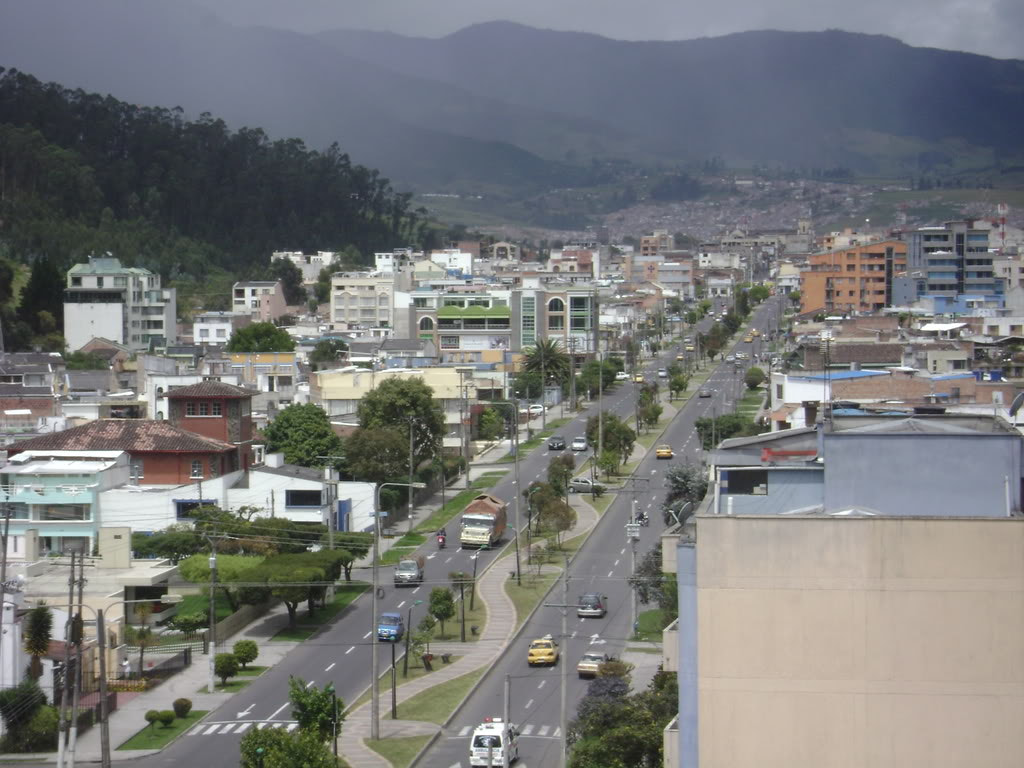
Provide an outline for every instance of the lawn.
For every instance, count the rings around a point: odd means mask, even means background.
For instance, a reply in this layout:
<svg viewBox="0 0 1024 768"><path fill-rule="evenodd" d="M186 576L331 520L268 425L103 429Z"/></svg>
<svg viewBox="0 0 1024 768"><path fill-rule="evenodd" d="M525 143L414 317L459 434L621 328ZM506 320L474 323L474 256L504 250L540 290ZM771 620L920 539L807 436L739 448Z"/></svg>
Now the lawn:
<svg viewBox="0 0 1024 768"><path fill-rule="evenodd" d="M519 456L520 460L526 457L531 451L539 446L549 437L556 433L559 429L572 421L570 417L547 422L547 427L542 430L537 432L534 436L519 444ZM511 455L507 455L498 460L496 463L514 463L515 457Z"/></svg>
<svg viewBox="0 0 1024 768"><path fill-rule="evenodd" d="M487 669L483 667L433 687L412 697L398 706L399 719L430 722L441 725L462 701Z"/></svg>
<svg viewBox="0 0 1024 768"><path fill-rule="evenodd" d="M556 573L532 573L527 569L522 572L522 586L518 585L512 578L505 583L505 589L516 609L516 628L520 627L529 614L543 598L555 580L560 576Z"/></svg>
<svg viewBox="0 0 1024 768"><path fill-rule="evenodd" d="M415 532L405 533L390 549L380 555L379 561L380 565L392 565L397 564L400 560L409 555L416 549L423 545L426 541L426 536L420 533Z"/></svg>
<svg viewBox="0 0 1024 768"><path fill-rule="evenodd" d="M170 726L166 728L159 724L145 727L118 747L117 750L152 750L161 749L171 742L175 738L189 729L201 720L209 712L205 710L193 710L184 718L177 718Z"/></svg>
<svg viewBox="0 0 1024 768"><path fill-rule="evenodd" d="M580 496L583 501L595 509L599 515L603 515L616 499L616 494L607 491L594 499L591 494L583 494Z"/></svg>
<svg viewBox="0 0 1024 768"><path fill-rule="evenodd" d="M244 669L239 668L238 677L257 677L267 670L270 667L264 666L249 666Z"/></svg>
<svg viewBox="0 0 1024 768"><path fill-rule="evenodd" d="M202 593L184 595L182 600L178 605L177 614L181 616L198 613L208 617L209 611L209 602L208 591L204 589ZM215 608L218 621L231 615L233 611L227 599L221 590L216 590L215 595Z"/></svg>
<svg viewBox="0 0 1024 768"><path fill-rule="evenodd" d="M282 629L272 637L270 641L302 642L310 637L323 625L331 621L370 586L364 582L350 582L335 586L335 598L323 608L319 609L311 616L307 614L299 616L295 627Z"/></svg>
<svg viewBox="0 0 1024 768"><path fill-rule="evenodd" d="M674 413L673 416L668 418L664 418L659 421L658 425L644 434L637 437L637 443L649 451L657 443L662 441L662 436L664 431L674 418Z"/></svg>
<svg viewBox="0 0 1024 768"><path fill-rule="evenodd" d="M652 642L662 642L662 632L666 624L661 610L656 608L645 611L638 614L638 630L634 640Z"/></svg>
<svg viewBox="0 0 1024 768"><path fill-rule="evenodd" d="M419 657L410 656L407 676L403 676L403 661L396 646L396 666L397 672L396 687L400 687L404 684L415 680L429 674ZM390 702L391 671L389 659L391 651L386 651L382 648L382 655L388 662L386 671L378 677L378 689L382 698L386 696ZM371 693L368 688L345 710L349 712L355 710L371 698ZM445 664L439 654L435 654L432 663L435 669ZM449 661L452 663L461 657L452 654ZM427 693L434 691L432 687ZM404 650L403 643L400 648Z"/></svg>
<svg viewBox="0 0 1024 768"><path fill-rule="evenodd" d="M429 735L383 739L376 741L365 739L365 744L386 759L395 768L407 768L413 759L430 739Z"/></svg>
<svg viewBox="0 0 1024 768"><path fill-rule="evenodd" d="M476 601L471 601L469 588L464 588L466 608L465 614L466 636L466 642L475 642L482 633L487 621L487 609L486 604L478 595ZM440 623L435 627L433 641L440 642L461 641L461 607L458 587L452 587L455 597L456 615L453 619L446 621L444 635L440 631ZM472 635L471 626L478 626L478 635ZM469 608L472 602L473 608Z"/></svg>
<svg viewBox="0 0 1024 768"><path fill-rule="evenodd" d="M228 680L226 684L219 682L219 678L215 685L214 693L236 693L249 685L254 680L250 677L244 677L240 676ZM208 693L208 688L205 684L196 691L201 694Z"/></svg>
<svg viewBox="0 0 1024 768"><path fill-rule="evenodd" d="M752 420L760 409L764 399L764 391L760 389L755 390L745 390L742 398L736 405L736 412L743 416Z"/></svg>

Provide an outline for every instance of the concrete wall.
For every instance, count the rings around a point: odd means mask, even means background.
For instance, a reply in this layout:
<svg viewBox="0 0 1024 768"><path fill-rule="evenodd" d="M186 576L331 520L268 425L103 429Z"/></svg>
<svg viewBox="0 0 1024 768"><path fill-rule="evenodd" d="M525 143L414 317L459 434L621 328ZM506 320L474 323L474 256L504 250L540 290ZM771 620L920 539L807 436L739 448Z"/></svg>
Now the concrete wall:
<svg viewBox="0 0 1024 768"><path fill-rule="evenodd" d="M1016 768L1024 764L1024 552L1024 519L754 518L698 517L699 768L840 768L975 767Z"/></svg>
<svg viewBox="0 0 1024 768"><path fill-rule="evenodd" d="M774 470L768 469L767 495L737 494L728 495L724 481L720 492L718 514L738 514L772 515L823 503L825 474L820 470L778 469ZM744 470L730 470L738 473Z"/></svg>
<svg viewBox="0 0 1024 768"><path fill-rule="evenodd" d="M986 434L889 434L884 439L884 451L878 450L878 435L836 432L825 434L825 502L828 510L858 505L893 516L928 514L931 505L962 516L998 516L1007 513L1005 478L1009 481L1010 502L1014 510L1020 508L1021 449L1019 436Z"/></svg>
<svg viewBox="0 0 1024 768"><path fill-rule="evenodd" d="M122 344L126 344L124 325L125 306L121 303L77 303L69 302L64 304L65 337L70 350L74 351L79 349L94 337L102 337Z"/></svg>

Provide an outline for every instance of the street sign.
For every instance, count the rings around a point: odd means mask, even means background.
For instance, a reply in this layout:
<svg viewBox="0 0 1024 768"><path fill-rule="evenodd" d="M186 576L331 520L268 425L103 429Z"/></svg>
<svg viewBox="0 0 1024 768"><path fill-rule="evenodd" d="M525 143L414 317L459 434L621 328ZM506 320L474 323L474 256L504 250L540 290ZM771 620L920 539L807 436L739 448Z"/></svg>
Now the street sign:
<svg viewBox="0 0 1024 768"><path fill-rule="evenodd" d="M625 524L627 539L639 540L640 536L640 523L628 523Z"/></svg>

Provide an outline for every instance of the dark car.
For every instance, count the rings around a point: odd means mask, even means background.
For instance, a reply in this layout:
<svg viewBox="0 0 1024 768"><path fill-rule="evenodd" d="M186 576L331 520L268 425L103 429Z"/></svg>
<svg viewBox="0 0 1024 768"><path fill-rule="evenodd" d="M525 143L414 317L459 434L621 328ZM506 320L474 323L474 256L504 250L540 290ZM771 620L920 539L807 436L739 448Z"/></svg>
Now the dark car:
<svg viewBox="0 0 1024 768"><path fill-rule="evenodd" d="M547 443L548 450L564 450L566 447L566 443L564 438L560 436L552 436Z"/></svg>

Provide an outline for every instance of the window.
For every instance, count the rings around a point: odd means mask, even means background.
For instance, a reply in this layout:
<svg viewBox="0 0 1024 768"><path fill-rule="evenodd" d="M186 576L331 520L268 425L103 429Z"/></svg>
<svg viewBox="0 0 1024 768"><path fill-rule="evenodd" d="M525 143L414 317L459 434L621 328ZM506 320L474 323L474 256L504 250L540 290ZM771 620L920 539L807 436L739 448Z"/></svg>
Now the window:
<svg viewBox="0 0 1024 768"><path fill-rule="evenodd" d="M211 458L209 461L209 477L214 478L219 475L219 458Z"/></svg>
<svg viewBox="0 0 1024 768"><path fill-rule="evenodd" d="M102 277L97 277L96 280L96 287L99 288L103 288L104 286L104 278Z"/></svg>
<svg viewBox="0 0 1024 768"><path fill-rule="evenodd" d="M548 317L548 326L549 330L563 330L565 327L565 320L564 316L554 315Z"/></svg>
<svg viewBox="0 0 1024 768"><path fill-rule="evenodd" d="M322 492L318 489L316 490L286 490L286 507L318 507L322 506Z"/></svg>
<svg viewBox="0 0 1024 768"><path fill-rule="evenodd" d="M185 408L185 412L186 416L197 416L196 403L190 401L186 403Z"/></svg>
<svg viewBox="0 0 1024 768"><path fill-rule="evenodd" d="M554 298L549 301L548 306L548 312L564 312L565 310L564 302L558 298Z"/></svg>
<svg viewBox="0 0 1024 768"><path fill-rule="evenodd" d="M82 281L81 277L72 277L71 280L71 285L74 286L79 287L82 285Z"/></svg>
<svg viewBox="0 0 1024 768"><path fill-rule="evenodd" d="M433 318L429 317L423 317L420 321L419 326L420 330L424 331L428 331L433 330L434 326Z"/></svg>
<svg viewBox="0 0 1024 768"><path fill-rule="evenodd" d="M218 402L211 403L211 415L216 416L222 416L222 403Z"/></svg>
<svg viewBox="0 0 1024 768"><path fill-rule="evenodd" d="M200 330L200 338L208 338L209 336L209 329L203 328L201 329Z"/></svg>
<svg viewBox="0 0 1024 768"><path fill-rule="evenodd" d="M776 384L776 398L782 401L783 397L783 384Z"/></svg>
<svg viewBox="0 0 1024 768"><path fill-rule="evenodd" d="M193 479L201 479L203 476L203 468L201 460L196 459L191 462L191 472L190 477Z"/></svg>
<svg viewBox="0 0 1024 768"><path fill-rule="evenodd" d="M767 495L768 483L767 470L757 469L755 470L730 470L725 473L726 492L730 494L751 495Z"/></svg>
<svg viewBox="0 0 1024 768"><path fill-rule="evenodd" d="M209 416L210 414L209 412L210 408L209 403L203 402L198 403L199 416Z"/></svg>
<svg viewBox="0 0 1024 768"><path fill-rule="evenodd" d="M91 509L89 505L46 505L39 508L39 514L38 519L41 521L87 521L91 519Z"/></svg>
<svg viewBox="0 0 1024 768"><path fill-rule="evenodd" d="M221 339L226 338L226 329L221 328L217 328L219 329L216 329L216 337Z"/></svg>

